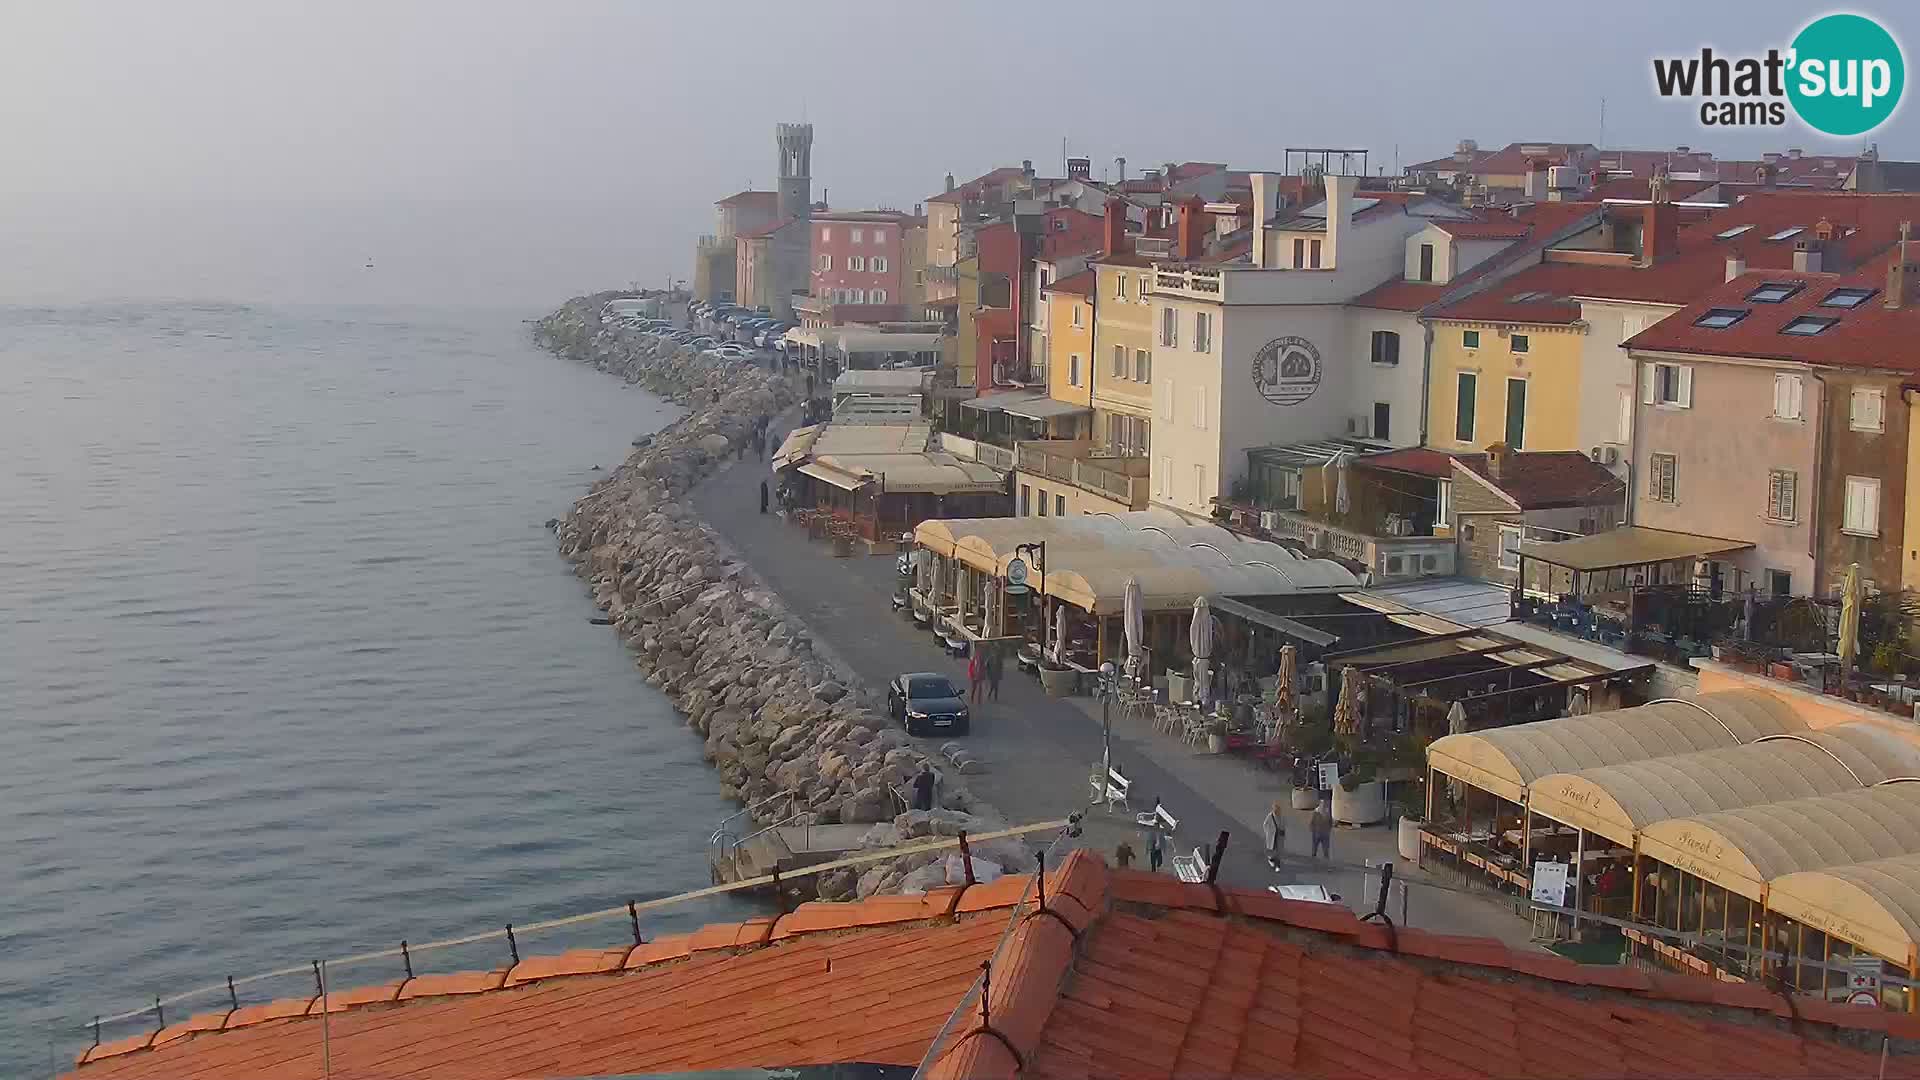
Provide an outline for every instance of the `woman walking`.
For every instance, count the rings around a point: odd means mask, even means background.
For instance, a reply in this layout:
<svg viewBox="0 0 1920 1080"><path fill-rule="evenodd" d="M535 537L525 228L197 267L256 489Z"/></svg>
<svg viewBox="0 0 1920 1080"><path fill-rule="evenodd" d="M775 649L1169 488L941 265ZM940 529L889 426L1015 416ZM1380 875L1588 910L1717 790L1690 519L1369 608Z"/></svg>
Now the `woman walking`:
<svg viewBox="0 0 1920 1080"><path fill-rule="evenodd" d="M985 677L985 668L980 649L976 648L972 651L967 670L970 687L970 703L976 705L980 703L982 684Z"/></svg>

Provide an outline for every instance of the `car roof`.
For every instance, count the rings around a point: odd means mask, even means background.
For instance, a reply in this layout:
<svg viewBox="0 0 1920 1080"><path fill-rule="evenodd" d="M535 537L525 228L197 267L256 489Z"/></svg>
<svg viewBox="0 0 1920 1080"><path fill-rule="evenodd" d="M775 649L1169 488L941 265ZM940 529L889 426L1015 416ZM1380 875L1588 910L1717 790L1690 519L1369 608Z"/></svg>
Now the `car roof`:
<svg viewBox="0 0 1920 1080"><path fill-rule="evenodd" d="M944 673L923 671L921 672L915 672L903 673L899 678L904 680L908 680L922 678L933 678L948 679L950 682L950 677Z"/></svg>

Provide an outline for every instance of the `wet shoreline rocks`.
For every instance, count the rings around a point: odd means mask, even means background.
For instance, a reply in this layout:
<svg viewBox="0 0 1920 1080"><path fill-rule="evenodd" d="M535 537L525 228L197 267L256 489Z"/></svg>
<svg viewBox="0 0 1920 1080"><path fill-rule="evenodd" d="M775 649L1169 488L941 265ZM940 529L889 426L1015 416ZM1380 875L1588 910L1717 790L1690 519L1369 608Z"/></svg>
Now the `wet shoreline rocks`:
<svg viewBox="0 0 1920 1080"><path fill-rule="evenodd" d="M574 299L534 324L535 341L563 357L589 364L688 409L684 416L636 445L624 462L596 482L565 516L551 523L562 556L569 559L646 677L671 700L703 744L728 796L754 807L753 818L768 824L797 816L816 824L872 824L861 846L888 847L930 836L1004 828L998 814L974 799L950 763L934 761L941 774L941 810L901 813L897 794L930 758L880 713L874 693L815 646L806 626L682 499L696 484L738 453L762 417L779 414L800 399L793 382L746 362L716 359L601 321L600 310L616 292ZM827 900L921 887L945 878L935 853L807 878ZM1024 858L1017 843L982 844L981 856L1008 865Z"/></svg>

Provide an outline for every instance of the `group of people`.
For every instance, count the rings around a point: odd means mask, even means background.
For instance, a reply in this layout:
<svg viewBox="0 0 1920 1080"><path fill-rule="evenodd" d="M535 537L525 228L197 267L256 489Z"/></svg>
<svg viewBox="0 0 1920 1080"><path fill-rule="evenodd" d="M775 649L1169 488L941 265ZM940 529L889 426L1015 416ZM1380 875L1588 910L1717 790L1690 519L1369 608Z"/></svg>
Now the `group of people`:
<svg viewBox="0 0 1920 1080"><path fill-rule="evenodd" d="M984 687L986 700L997 702L1004 669L1004 654L1001 649L982 647L972 649L967 671L970 703L978 705L982 700Z"/></svg>
<svg viewBox="0 0 1920 1080"><path fill-rule="evenodd" d="M1275 869L1279 868L1280 859L1285 849L1286 812L1288 808L1280 801L1275 800L1261 825L1269 865ZM1326 798L1321 798L1309 819L1309 832L1311 840L1311 857L1331 859L1330 848L1333 823Z"/></svg>

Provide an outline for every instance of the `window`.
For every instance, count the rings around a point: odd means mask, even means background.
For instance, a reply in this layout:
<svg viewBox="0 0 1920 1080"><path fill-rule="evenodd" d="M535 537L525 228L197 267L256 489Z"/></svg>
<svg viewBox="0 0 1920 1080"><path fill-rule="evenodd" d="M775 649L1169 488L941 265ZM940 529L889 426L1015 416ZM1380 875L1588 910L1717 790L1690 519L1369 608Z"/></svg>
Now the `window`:
<svg viewBox="0 0 1920 1080"><path fill-rule="evenodd" d="M1417 280L1424 282L1429 282L1433 280L1434 270L1434 244L1421 244L1419 250L1419 267Z"/></svg>
<svg viewBox="0 0 1920 1080"><path fill-rule="evenodd" d="M1457 374L1455 440L1462 443L1471 443L1474 437L1475 417L1475 399L1477 391L1477 374L1462 372Z"/></svg>
<svg viewBox="0 0 1920 1080"><path fill-rule="evenodd" d="M1785 470L1770 470L1766 517L1771 521L1789 523L1796 521L1797 473Z"/></svg>
<svg viewBox="0 0 1920 1080"><path fill-rule="evenodd" d="M1067 221L1063 218L1055 218L1052 224L1053 231L1058 232L1065 232L1067 229Z"/></svg>
<svg viewBox="0 0 1920 1080"><path fill-rule="evenodd" d="M885 272L888 268L888 261L886 257L882 256L873 256L869 261L870 270L873 272Z"/></svg>
<svg viewBox="0 0 1920 1080"><path fill-rule="evenodd" d="M1040 493L1038 501L1038 516L1049 516L1049 501L1048 493L1043 489Z"/></svg>
<svg viewBox="0 0 1920 1080"><path fill-rule="evenodd" d="M1055 512L1056 516L1065 516L1066 512L1064 494L1057 494L1055 497Z"/></svg>
<svg viewBox="0 0 1920 1080"><path fill-rule="evenodd" d="M1312 239L1309 243L1309 268L1321 268L1321 257L1322 241L1318 239Z"/></svg>
<svg viewBox="0 0 1920 1080"><path fill-rule="evenodd" d="M1677 467L1677 459L1675 455L1667 453L1652 453L1650 457L1650 464L1647 497L1653 501L1671 503L1676 502Z"/></svg>
<svg viewBox="0 0 1920 1080"><path fill-rule="evenodd" d="M1463 347L1471 349L1480 347L1480 332L1476 330L1469 330L1462 333L1462 341Z"/></svg>
<svg viewBox="0 0 1920 1080"><path fill-rule="evenodd" d="M1800 315L1791 320L1782 328L1781 333L1799 336L1813 336L1821 333L1838 322L1837 318L1820 316Z"/></svg>
<svg viewBox="0 0 1920 1080"><path fill-rule="evenodd" d="M1872 297L1878 291L1874 289L1849 287L1836 289L1831 292L1819 302L1819 306L1851 309L1859 306Z"/></svg>
<svg viewBox="0 0 1920 1080"><path fill-rule="evenodd" d="M862 244L864 241L864 234L862 229L855 228L850 230L850 239L852 244Z"/></svg>
<svg viewBox="0 0 1920 1080"><path fill-rule="evenodd" d="M829 254L822 254L819 258L819 268L823 271L831 271L832 267L832 256Z"/></svg>
<svg viewBox="0 0 1920 1080"><path fill-rule="evenodd" d="M1784 228L1770 235L1766 239L1771 242L1782 241L1793 237L1804 231L1805 226L1795 226Z"/></svg>
<svg viewBox="0 0 1920 1080"><path fill-rule="evenodd" d="M1768 590L1774 596L1785 597L1791 595L1792 580L1790 571L1774 569L1767 569L1766 574Z"/></svg>
<svg viewBox="0 0 1920 1080"><path fill-rule="evenodd" d="M1850 429L1855 431L1870 432L1881 432L1884 428L1884 395L1882 390L1875 388L1854 388L1851 395Z"/></svg>
<svg viewBox="0 0 1920 1080"><path fill-rule="evenodd" d="M1210 353L1211 337L1211 314L1207 312L1196 312L1195 317L1194 348L1197 353Z"/></svg>
<svg viewBox="0 0 1920 1080"><path fill-rule="evenodd" d="M876 305L887 303L887 294L885 290L879 289L869 291L868 302Z"/></svg>
<svg viewBox="0 0 1920 1080"><path fill-rule="evenodd" d="M856 255L848 257L848 269L854 271L866 271L865 257Z"/></svg>
<svg viewBox="0 0 1920 1080"><path fill-rule="evenodd" d="M1733 238L1743 234L1755 227L1751 224L1743 224L1727 229L1716 234L1716 239L1725 240Z"/></svg>
<svg viewBox="0 0 1920 1080"><path fill-rule="evenodd" d="M1440 480L1437 485L1435 524L1449 527L1452 523L1451 498L1451 480Z"/></svg>
<svg viewBox="0 0 1920 1080"><path fill-rule="evenodd" d="M1123 346L1117 345L1113 347L1112 374L1114 378L1125 378L1128 372L1127 357L1127 349Z"/></svg>
<svg viewBox="0 0 1920 1080"><path fill-rule="evenodd" d="M1681 408L1691 408L1692 371L1689 365L1643 362L1644 382L1642 389L1642 403Z"/></svg>
<svg viewBox="0 0 1920 1080"><path fill-rule="evenodd" d="M1030 485L1022 484L1020 494L1019 516L1031 516L1031 502L1032 490Z"/></svg>
<svg viewBox="0 0 1920 1080"><path fill-rule="evenodd" d="M852 304L860 305L866 303L866 298L864 290L855 288L848 291L849 299Z"/></svg>
<svg viewBox="0 0 1920 1080"><path fill-rule="evenodd" d="M1141 274L1138 279L1137 301L1143 305L1149 303L1150 283L1149 275Z"/></svg>
<svg viewBox="0 0 1920 1080"><path fill-rule="evenodd" d="M1070 386L1081 386L1081 358L1077 353L1069 356L1069 376L1068 381Z"/></svg>
<svg viewBox="0 0 1920 1080"><path fill-rule="evenodd" d="M1387 440L1391 438L1390 429L1390 403L1376 402L1373 407L1373 429L1372 434L1375 439Z"/></svg>
<svg viewBox="0 0 1920 1080"><path fill-rule="evenodd" d="M1161 419L1165 421L1172 421L1174 417L1174 403L1177 389L1176 380L1169 378L1165 384L1165 395L1160 398L1161 408Z"/></svg>
<svg viewBox="0 0 1920 1080"><path fill-rule="evenodd" d="M1746 309L1724 308L1712 308L1694 320L1693 325L1704 328L1719 329L1728 328L1745 318L1749 313Z"/></svg>
<svg viewBox="0 0 1920 1080"><path fill-rule="evenodd" d="M1305 238L1295 238L1293 241L1292 268L1305 268Z"/></svg>
<svg viewBox="0 0 1920 1080"><path fill-rule="evenodd" d="M1843 531L1853 535L1879 536L1878 520L1880 496L1880 481L1876 478L1849 475L1846 479L1846 498Z"/></svg>
<svg viewBox="0 0 1920 1080"><path fill-rule="evenodd" d="M1145 349L1138 349L1135 353L1135 379L1140 382L1147 383L1151 381L1151 365L1150 352Z"/></svg>
<svg viewBox="0 0 1920 1080"><path fill-rule="evenodd" d="M916 270L914 273L914 285L920 285L924 284L925 274L924 270Z"/></svg>
<svg viewBox="0 0 1920 1080"><path fill-rule="evenodd" d="M1159 458L1159 467L1156 471L1157 480L1156 488L1163 496L1171 496L1170 488L1171 476L1171 457L1164 455Z"/></svg>
<svg viewBox="0 0 1920 1080"><path fill-rule="evenodd" d="M820 238L823 242L831 240L831 231L830 227L823 226L820 231Z"/></svg>
<svg viewBox="0 0 1920 1080"><path fill-rule="evenodd" d="M1520 564L1520 547L1523 531L1520 527L1501 525L1499 529L1499 545L1498 566L1503 570L1518 571Z"/></svg>
<svg viewBox="0 0 1920 1080"><path fill-rule="evenodd" d="M1510 337L1510 352L1518 354L1524 354L1530 351L1530 341L1527 335L1513 333Z"/></svg>
<svg viewBox="0 0 1920 1080"><path fill-rule="evenodd" d="M1205 464L1194 464L1194 504L1205 504L1210 496L1207 486L1207 472Z"/></svg>
<svg viewBox="0 0 1920 1080"><path fill-rule="evenodd" d="M1160 344L1166 347L1175 347L1177 343L1177 313L1173 308L1167 307L1162 309Z"/></svg>
<svg viewBox="0 0 1920 1080"><path fill-rule="evenodd" d="M1397 365L1398 361L1400 338L1399 334L1393 331L1377 330L1371 334L1371 362L1375 364L1390 365Z"/></svg>
<svg viewBox="0 0 1920 1080"><path fill-rule="evenodd" d="M1505 443L1510 450L1518 451L1523 449L1528 380L1519 378L1508 378L1505 424Z"/></svg>
<svg viewBox="0 0 1920 1080"><path fill-rule="evenodd" d="M1802 377L1792 374L1775 374L1773 416L1778 419L1797 420L1802 419L1803 397Z"/></svg>
<svg viewBox="0 0 1920 1080"><path fill-rule="evenodd" d="M1619 407L1617 421L1616 441L1623 444L1630 443L1633 429L1633 394L1629 391L1623 391L1619 397Z"/></svg>
<svg viewBox="0 0 1920 1080"><path fill-rule="evenodd" d="M1072 326L1076 328L1084 327L1084 306L1076 303L1073 307L1072 312Z"/></svg>
<svg viewBox="0 0 1920 1080"><path fill-rule="evenodd" d="M1202 386L1193 386L1192 390L1193 396L1193 422L1195 430L1205 430L1207 426L1207 397Z"/></svg>
<svg viewBox="0 0 1920 1080"><path fill-rule="evenodd" d="M1762 303L1780 303L1801 291L1804 285L1798 282L1765 282L1747 295L1746 299L1751 302Z"/></svg>

